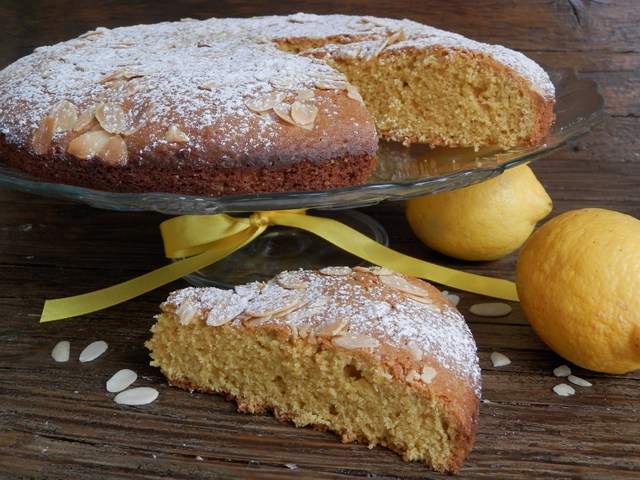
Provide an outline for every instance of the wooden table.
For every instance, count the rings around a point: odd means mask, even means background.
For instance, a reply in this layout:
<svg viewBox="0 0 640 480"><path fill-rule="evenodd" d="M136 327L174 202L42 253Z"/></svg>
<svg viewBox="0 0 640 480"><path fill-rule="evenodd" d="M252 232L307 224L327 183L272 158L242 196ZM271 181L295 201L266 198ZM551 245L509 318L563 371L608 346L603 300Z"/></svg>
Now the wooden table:
<svg viewBox="0 0 640 480"><path fill-rule="evenodd" d="M43 299L83 293L122 281L165 264L157 224L167 217L156 213L100 210L78 203L39 197L2 188L0 192L0 478L326 478L442 478L415 463L403 463L398 456L382 448L340 443L335 436L278 422L269 415L243 415L220 396L193 394L168 386L158 370L151 367L144 345L159 304L171 290L187 285L182 280L115 307L68 321L38 324ZM522 50L548 68L575 68L582 77L598 81L611 119L578 141L532 165L556 204L552 216L580 207L605 207L640 217L640 7L635 0L600 2L569 0L516 2L504 0L474 2L397 0L393 2L343 1L276 2L204 1L112 1L90 2L17 0L0 3L0 65L8 64L39 45L62 41L98 26L107 27L193 17L292 13L297 11L353 13L410 18L482 40ZM640 372L621 376L602 375L574 368L575 373L594 383L592 388L578 388L575 396L561 397L553 393L553 368L564 363L537 339L515 303L512 315L493 320L469 314L470 305L487 299L463 292L460 307L477 339L484 383L481 422L475 446L459 478L640 478ZM416 240L406 223L401 202L386 202L363 210L381 223L390 234L390 245L400 252L472 272L513 279L515 254L491 263L458 262L434 254ZM158 401L143 407L120 407L105 390L105 381L120 368L133 368L140 376L136 385L156 387L160 392ZM107 340L109 351L95 362L80 364L76 356L91 340ZM52 347L63 338L72 342L72 361L56 364L50 356ZM495 349L511 357L513 364L499 369L492 367L489 356Z"/></svg>

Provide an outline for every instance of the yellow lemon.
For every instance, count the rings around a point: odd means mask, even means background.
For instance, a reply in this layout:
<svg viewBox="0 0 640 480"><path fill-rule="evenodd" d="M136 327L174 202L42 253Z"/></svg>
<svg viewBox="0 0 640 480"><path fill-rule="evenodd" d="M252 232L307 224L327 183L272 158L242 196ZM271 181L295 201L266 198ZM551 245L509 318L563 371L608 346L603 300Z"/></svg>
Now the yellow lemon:
<svg viewBox="0 0 640 480"><path fill-rule="evenodd" d="M519 254L516 269L516 285L523 313L541 339L559 355L581 367L595 371L618 374L640 369L640 254L640 221L628 215L604 209L588 208L566 212L552 219L537 230L525 244Z"/></svg>
<svg viewBox="0 0 640 480"><path fill-rule="evenodd" d="M411 228L419 239L432 249L452 257L467 260L495 260L513 252L521 246L531 234L537 223L551 212L552 202L544 188L527 165L523 165L506 170L500 175L485 182L454 190L406 200L406 215Z"/></svg>

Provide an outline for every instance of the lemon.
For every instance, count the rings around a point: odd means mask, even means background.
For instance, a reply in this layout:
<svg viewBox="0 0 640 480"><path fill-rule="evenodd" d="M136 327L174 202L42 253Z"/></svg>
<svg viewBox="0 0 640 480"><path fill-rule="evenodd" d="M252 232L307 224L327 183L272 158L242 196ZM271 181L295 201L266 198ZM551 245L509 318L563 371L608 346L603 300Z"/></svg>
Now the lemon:
<svg viewBox="0 0 640 480"><path fill-rule="evenodd" d="M547 222L534 233L521 250L516 264L516 285L523 313L539 337L556 353L575 364L584 368L605 373L620 374L640 369L640 243L640 221L631 216L609 210L593 208L585 208L564 213Z"/></svg>
<svg viewBox="0 0 640 480"><path fill-rule="evenodd" d="M524 164L507 170L500 175L484 182L459 189L406 200L406 215L411 228L419 239L432 249L452 257L467 260L495 260L513 252L521 246L531 234L537 223L551 212L552 206L551 199L530 168Z"/></svg>

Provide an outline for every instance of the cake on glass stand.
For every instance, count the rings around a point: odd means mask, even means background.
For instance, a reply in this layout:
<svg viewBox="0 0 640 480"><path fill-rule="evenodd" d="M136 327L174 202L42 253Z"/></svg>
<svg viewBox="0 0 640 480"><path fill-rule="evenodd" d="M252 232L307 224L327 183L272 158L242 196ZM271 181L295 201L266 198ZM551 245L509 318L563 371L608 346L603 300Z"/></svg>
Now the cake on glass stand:
<svg viewBox="0 0 640 480"><path fill-rule="evenodd" d="M200 197L161 193L128 194L99 191L42 181L0 163L0 185L36 194L79 201L95 207L123 211L155 211L170 215L207 215L223 213L237 215L262 211L308 209L310 214L335 219L385 245L389 242L384 229L376 220L354 209L388 201L399 200L462 187L489 179L514 166L529 162L553 152L587 133L607 117L604 107L604 101L595 82L581 79L571 70L550 71L550 76L556 88L555 122L546 138L538 145L508 149L436 148L420 145L407 146L381 141L377 167L367 182L361 185L327 191L271 193L223 197ZM220 261L186 276L186 280L195 285L228 287L256 280L265 280L284 270L303 268L317 269L330 265L358 265L363 261L311 233L295 228L271 227L253 242Z"/></svg>

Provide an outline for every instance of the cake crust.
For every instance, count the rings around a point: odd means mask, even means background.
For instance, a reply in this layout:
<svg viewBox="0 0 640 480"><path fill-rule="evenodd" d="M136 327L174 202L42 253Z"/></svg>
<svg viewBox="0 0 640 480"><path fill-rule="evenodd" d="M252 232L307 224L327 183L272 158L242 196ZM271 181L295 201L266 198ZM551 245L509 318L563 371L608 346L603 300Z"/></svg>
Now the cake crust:
<svg viewBox="0 0 640 480"><path fill-rule="evenodd" d="M400 453L405 460L420 461L437 470L457 473L473 444L478 421L481 381L474 341L462 317L439 291L425 282L378 268L330 267L322 270L283 272L269 282L249 284L232 291L190 288L173 293L164 304L147 346L151 351L152 365L158 366L171 384L184 389L221 394L236 401L239 411L250 413L273 412L276 418L335 432L345 441L358 441L371 445L380 444Z"/></svg>

